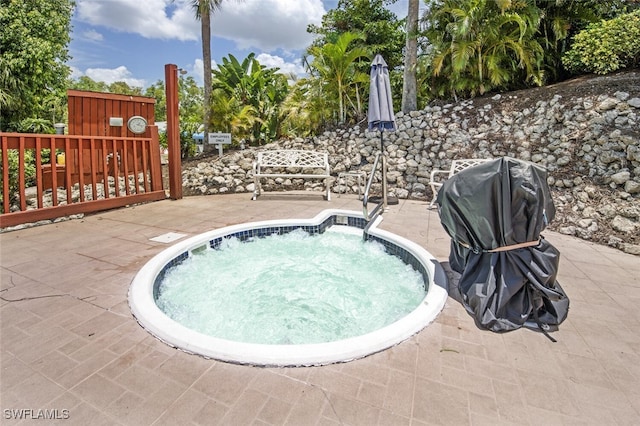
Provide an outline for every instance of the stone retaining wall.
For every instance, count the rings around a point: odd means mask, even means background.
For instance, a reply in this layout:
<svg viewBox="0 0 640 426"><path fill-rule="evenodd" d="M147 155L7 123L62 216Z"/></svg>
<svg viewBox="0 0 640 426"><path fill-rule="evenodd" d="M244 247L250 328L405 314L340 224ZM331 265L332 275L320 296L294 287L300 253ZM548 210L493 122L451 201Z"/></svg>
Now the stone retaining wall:
<svg viewBox="0 0 640 426"><path fill-rule="evenodd" d="M408 114L396 113L397 131L383 133L389 168L388 176L389 190L399 198L429 200L432 196L428 183L431 169L448 169L453 158L494 158L509 156L538 163L549 170L549 181L558 213L553 230L610 245L631 253L640 254L640 166L640 93L618 91L610 94L577 96L567 100L557 94L550 98L527 103L516 94L497 95L492 97L430 107ZM380 133L357 127L328 132L316 137L282 140L258 149L310 149L328 152L333 174L360 169L370 172L374 158L380 147ZM195 195L253 191L251 171L254 149L233 151L222 158L204 161L183 170L183 188L186 195ZM272 179L262 184L266 191L297 189L322 190L322 181L287 179ZM334 179L333 191L356 192L356 186Z"/></svg>

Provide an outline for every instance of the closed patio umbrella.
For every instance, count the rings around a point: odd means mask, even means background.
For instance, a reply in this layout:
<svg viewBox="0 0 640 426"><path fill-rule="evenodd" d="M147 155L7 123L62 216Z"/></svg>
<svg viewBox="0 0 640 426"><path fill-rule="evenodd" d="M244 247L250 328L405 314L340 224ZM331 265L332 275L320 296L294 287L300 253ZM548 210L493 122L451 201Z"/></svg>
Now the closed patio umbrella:
<svg viewBox="0 0 640 426"><path fill-rule="evenodd" d="M508 331L524 326L540 330L553 340L546 332L556 328L568 315L569 299L556 279L559 262L559 252L539 234L555 216L555 209L547 183L546 169L532 163L505 157L464 170L448 179L438 193L437 200L442 225L452 239L449 259L451 268L460 273L459 288L463 304L479 326L497 332Z"/></svg>
<svg viewBox="0 0 640 426"><path fill-rule="evenodd" d="M371 65L370 80L370 86L368 110L368 129L371 130L377 129L381 131L381 144L382 142L382 130L395 131L395 115L394 117L392 94L390 84L388 65L379 53L374 58Z"/></svg>
<svg viewBox="0 0 640 426"><path fill-rule="evenodd" d="M395 118L393 108L393 102L389 76L388 66L383 57L378 53L372 61L370 75L370 87L368 109L368 129L373 130L377 129L380 130L380 148L382 157L383 183L383 196L384 204L385 208L387 204L386 171L386 161L384 151L383 131L395 131Z"/></svg>

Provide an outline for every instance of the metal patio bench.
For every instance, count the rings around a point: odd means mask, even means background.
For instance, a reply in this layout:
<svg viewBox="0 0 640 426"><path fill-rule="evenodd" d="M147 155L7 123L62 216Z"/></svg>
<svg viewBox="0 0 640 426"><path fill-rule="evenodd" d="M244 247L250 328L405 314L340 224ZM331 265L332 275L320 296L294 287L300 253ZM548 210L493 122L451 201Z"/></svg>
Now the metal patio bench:
<svg viewBox="0 0 640 426"><path fill-rule="evenodd" d="M254 188L252 200L255 200L262 193L260 178L284 178L307 179L324 179L326 200L330 202L330 168L328 158L328 154L309 150L269 150L258 152L257 157L253 164L253 170Z"/></svg>

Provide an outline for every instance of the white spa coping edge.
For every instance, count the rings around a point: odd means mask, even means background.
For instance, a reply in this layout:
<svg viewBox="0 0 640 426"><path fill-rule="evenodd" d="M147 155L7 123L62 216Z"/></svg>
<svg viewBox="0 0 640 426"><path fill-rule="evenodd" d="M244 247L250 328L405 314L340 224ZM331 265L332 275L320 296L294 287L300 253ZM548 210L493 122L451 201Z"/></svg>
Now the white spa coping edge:
<svg viewBox="0 0 640 426"><path fill-rule="evenodd" d="M291 345L259 344L239 342L213 337L190 329L171 319L158 308L153 295L155 279L165 265L182 253L198 248L212 240L234 233L251 229L281 226L315 226L334 215L361 218L363 213L349 210L327 209L310 219L287 219L253 222L234 225L206 232L177 243L157 254L144 265L132 280L128 296L129 305L133 315L143 328L160 340L183 351L227 362L264 366L315 366L354 360L392 347L411 337L434 321L443 308L448 296L446 274L437 260L418 244L377 227L383 218L379 215L369 229L369 234L386 240L407 250L423 265L429 276L428 291L418 307L401 319L378 330L359 336L326 343Z"/></svg>

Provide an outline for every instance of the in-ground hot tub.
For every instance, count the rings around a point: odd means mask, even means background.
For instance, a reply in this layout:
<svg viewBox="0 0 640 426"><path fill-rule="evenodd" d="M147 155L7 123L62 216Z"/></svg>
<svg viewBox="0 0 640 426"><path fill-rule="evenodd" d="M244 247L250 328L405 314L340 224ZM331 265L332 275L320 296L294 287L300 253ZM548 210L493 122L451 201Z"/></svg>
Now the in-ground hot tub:
<svg viewBox="0 0 640 426"><path fill-rule="evenodd" d="M257 263L259 256L262 264L278 265L284 263L283 254L271 248L252 256L247 267L240 266L240 273L231 270L232 279L222 278L222 288L209 288L217 270L224 272L225 266L244 258L239 253L226 260L206 260L202 254L215 254L226 246L255 245L273 236L292 235L295 243L299 240L319 241L323 234L354 234L360 242L367 223L359 212L340 210L325 210L312 219L291 219L246 223L223 228L198 235L176 244L155 256L136 274L129 291L129 303L133 314L141 325L157 338L181 350L206 357L234 363L270 366L297 366L320 365L357 359L393 346L412 336L433 321L444 306L447 296L445 274L436 259L416 243L378 228L381 216L367 227L364 246L352 246L353 242L348 240L320 244L339 244L327 250L336 251L342 246L355 247L353 255L342 255L332 258L332 263L325 265L305 265L316 260L293 260L313 269L325 269L329 276L306 280L307 271L295 277L296 264L289 264L284 270L255 272L251 262ZM224 301L216 308L202 308L202 300L213 293L212 304L222 298L225 288L237 288L254 274L260 277L276 276L275 284L267 287L276 287L290 275L295 276L293 285L285 285L287 293L268 296L267 305L283 299L284 319L278 322L290 328L304 327L300 330L285 330L284 334L274 332L275 341L263 342L261 336L271 334L271 329L259 330L265 321L259 314L264 308L255 308L256 319L233 319L236 308L225 311L229 302ZM308 295L291 295L292 287L299 285L301 291L316 290L315 294L332 293L337 289L323 287L325 279L328 287L330 277L343 272L345 287L352 279L339 262L343 259L351 268L361 263L371 265L371 261L357 257L362 252L377 252L384 257L372 262L381 264L383 270L368 276L364 290L348 291L331 310L311 306ZM348 298L380 293L382 302L365 300L360 305L384 308L394 303L392 296L400 295L416 286L413 275L418 275L419 297L407 295L410 304L412 298L416 303L398 318L393 317L396 307L391 307L391 322L369 331L367 322L378 324L377 320L367 321L367 313L354 312L360 308ZM293 320L297 313L286 313L287 306L305 310L329 312L329 328L349 329L345 337L331 337L326 341L323 333L318 337L312 331L313 319ZM206 268L201 278L179 281L183 267L204 263ZM168 298L180 286L193 288L197 294L176 301ZM200 324L200 319L191 320L201 314L217 317L224 322L212 326ZM396 275L379 280L387 269L401 276L393 262L400 262L408 278L396 279ZM248 325L247 329L259 328L254 335L234 337L234 328L240 329ZM247 304L266 290L259 288L253 296L254 281L247 293ZM341 327L364 316L362 332L358 333L359 327ZM378 289L376 281L384 281L391 287ZM313 251L293 245L294 253ZM341 311L347 311L345 318L338 317ZM338 279L337 290L344 284ZM317 237L305 237L306 233Z"/></svg>

